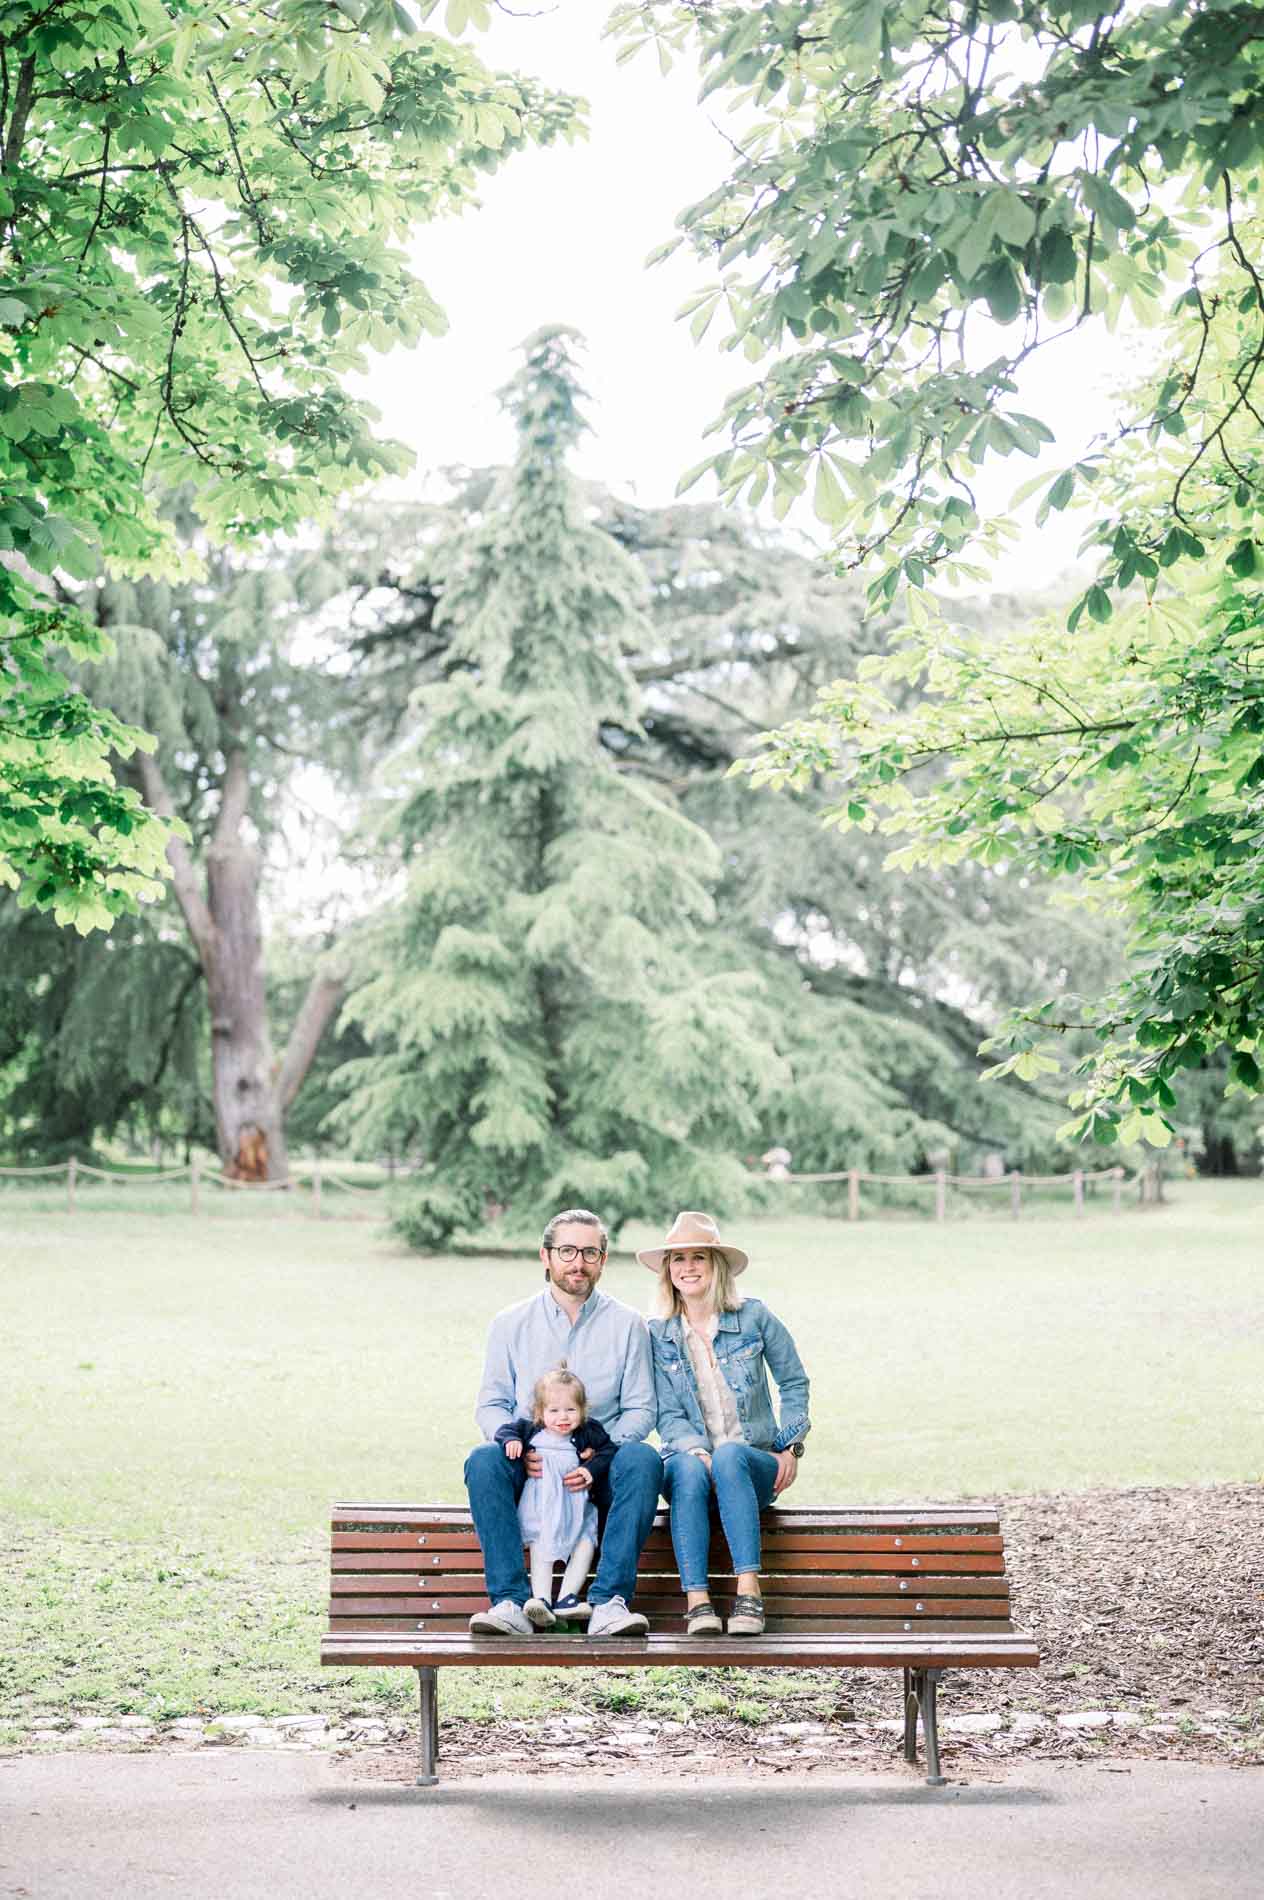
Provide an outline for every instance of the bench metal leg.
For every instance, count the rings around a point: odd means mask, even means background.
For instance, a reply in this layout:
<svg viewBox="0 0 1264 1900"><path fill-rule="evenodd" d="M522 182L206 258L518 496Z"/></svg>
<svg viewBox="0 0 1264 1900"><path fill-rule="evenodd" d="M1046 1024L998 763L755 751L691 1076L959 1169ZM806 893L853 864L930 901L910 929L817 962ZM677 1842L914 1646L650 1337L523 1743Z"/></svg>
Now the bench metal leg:
<svg viewBox="0 0 1264 1900"><path fill-rule="evenodd" d="M944 1671L938 1669L916 1670L905 1669L904 1748L905 1759L911 1763L916 1761L917 1724L920 1712L926 1752L927 1786L945 1786L945 1777L941 1774L937 1727L937 1684Z"/></svg>
<svg viewBox="0 0 1264 1900"><path fill-rule="evenodd" d="M905 1666L903 1674L904 1746L904 1757L907 1762L914 1763L917 1758L917 1727L919 1703L915 1687L913 1671Z"/></svg>
<svg viewBox="0 0 1264 1900"><path fill-rule="evenodd" d="M419 1684L420 1749L418 1773L416 1779L416 1786L433 1786L438 1784L437 1764L439 1749L437 1674L435 1667L419 1667L417 1671Z"/></svg>
<svg viewBox="0 0 1264 1900"><path fill-rule="evenodd" d="M937 1685L944 1671L937 1669L920 1671L922 1686L919 1696L921 1706L923 1732L926 1750L927 1786L945 1786L945 1778L941 1772L937 1726Z"/></svg>

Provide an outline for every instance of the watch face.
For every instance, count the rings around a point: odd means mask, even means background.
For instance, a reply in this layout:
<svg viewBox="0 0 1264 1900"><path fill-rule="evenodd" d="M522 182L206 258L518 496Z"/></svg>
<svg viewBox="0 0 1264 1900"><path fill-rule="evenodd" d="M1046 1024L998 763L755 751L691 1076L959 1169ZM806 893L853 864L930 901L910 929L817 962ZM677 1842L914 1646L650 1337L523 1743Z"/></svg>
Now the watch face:
<svg viewBox="0 0 1264 1900"><path fill-rule="evenodd" d="M796 1442L789 1448L796 1459L800 1459L804 1453L804 1446L802 1442Z"/></svg>

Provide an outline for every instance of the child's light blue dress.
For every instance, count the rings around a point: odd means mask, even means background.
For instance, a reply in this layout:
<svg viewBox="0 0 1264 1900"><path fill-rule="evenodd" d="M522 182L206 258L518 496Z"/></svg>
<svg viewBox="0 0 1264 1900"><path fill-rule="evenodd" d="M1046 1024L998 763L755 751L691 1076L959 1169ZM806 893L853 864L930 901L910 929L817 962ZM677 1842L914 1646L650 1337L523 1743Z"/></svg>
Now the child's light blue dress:
<svg viewBox="0 0 1264 1900"><path fill-rule="evenodd" d="M565 1475L580 1463L571 1437L546 1428L535 1434L528 1449L541 1454L544 1463L541 1477L526 1481L518 1509L524 1543L548 1553L550 1560L565 1562L583 1537L597 1542L597 1514L590 1491L570 1491L562 1484Z"/></svg>

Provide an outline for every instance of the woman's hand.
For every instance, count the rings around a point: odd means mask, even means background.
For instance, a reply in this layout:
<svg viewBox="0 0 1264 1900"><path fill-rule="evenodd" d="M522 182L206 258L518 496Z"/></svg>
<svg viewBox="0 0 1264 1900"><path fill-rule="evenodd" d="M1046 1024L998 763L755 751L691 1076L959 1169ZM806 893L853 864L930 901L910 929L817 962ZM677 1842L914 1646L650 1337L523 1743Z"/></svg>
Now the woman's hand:
<svg viewBox="0 0 1264 1900"><path fill-rule="evenodd" d="M776 1454L778 1471L773 1488L773 1496L777 1497L794 1482L798 1474L798 1459L788 1450Z"/></svg>
<svg viewBox="0 0 1264 1900"><path fill-rule="evenodd" d="M592 1473L583 1466L576 1466L564 1474L563 1481L563 1487L575 1491L590 1488L594 1482Z"/></svg>
<svg viewBox="0 0 1264 1900"><path fill-rule="evenodd" d="M504 1448L506 1456L511 1460L516 1460L521 1457L523 1448L521 1440L516 1439L506 1440Z"/></svg>
<svg viewBox="0 0 1264 1900"><path fill-rule="evenodd" d="M712 1459L710 1451L700 1448L693 1448L689 1454L703 1464L709 1474L712 1469Z"/></svg>

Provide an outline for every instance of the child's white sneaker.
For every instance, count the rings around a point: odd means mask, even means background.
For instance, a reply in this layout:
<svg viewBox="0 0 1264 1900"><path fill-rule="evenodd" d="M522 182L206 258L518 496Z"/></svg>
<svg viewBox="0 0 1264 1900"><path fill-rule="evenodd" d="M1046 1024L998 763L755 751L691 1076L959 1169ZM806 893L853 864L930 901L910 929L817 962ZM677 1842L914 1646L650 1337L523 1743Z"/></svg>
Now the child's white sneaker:
<svg viewBox="0 0 1264 1900"><path fill-rule="evenodd" d="M524 1606L524 1613L531 1626L538 1631L548 1630L555 1626L556 1618L550 1605L542 1598L533 1595Z"/></svg>

